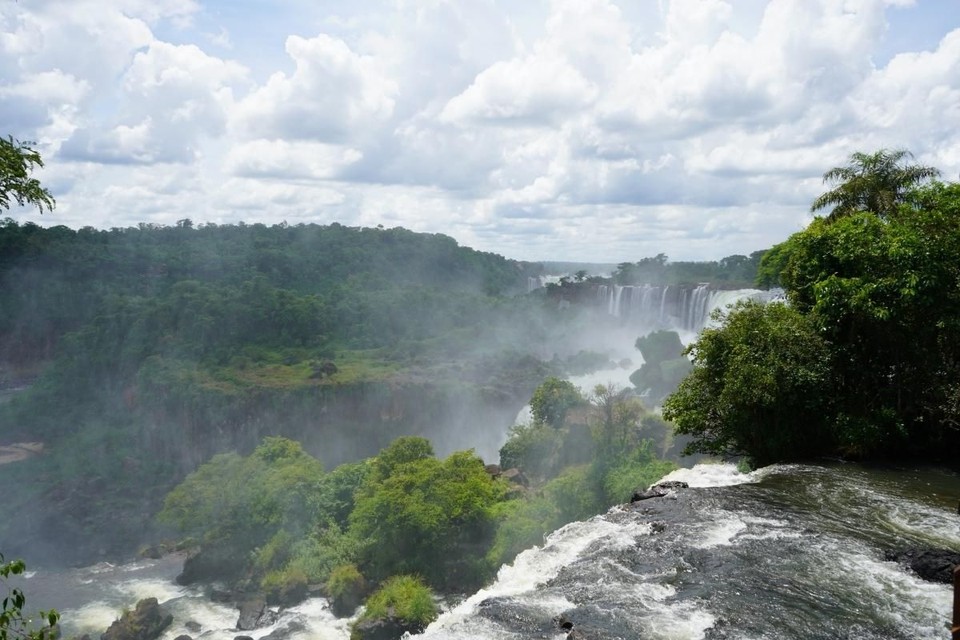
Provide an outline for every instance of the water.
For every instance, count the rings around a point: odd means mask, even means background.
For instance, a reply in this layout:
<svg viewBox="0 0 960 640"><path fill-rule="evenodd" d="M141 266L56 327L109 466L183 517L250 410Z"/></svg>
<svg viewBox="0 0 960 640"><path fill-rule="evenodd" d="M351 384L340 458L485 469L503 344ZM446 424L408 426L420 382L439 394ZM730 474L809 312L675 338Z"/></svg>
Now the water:
<svg viewBox="0 0 960 640"><path fill-rule="evenodd" d="M883 560L883 550L914 543L960 548L960 518L954 513L960 484L956 476L935 472L873 471L854 466L777 466L742 475L729 465L702 465L669 476L689 482L692 488L565 527L549 536L543 547L521 553L513 567L503 567L496 582L443 616L423 633L424 638L447 639L564 638L553 619L562 614L591 639L639 638L678 639L944 638L953 598L949 586L923 582L897 565Z"/></svg>
<svg viewBox="0 0 960 640"><path fill-rule="evenodd" d="M328 602L321 598L311 598L298 606L284 611L275 624L251 631L237 631L235 627L239 613L235 607L211 601L200 587L181 587L173 581L182 568L182 556L173 555L157 560L145 560L123 565L103 563L89 567L60 571L35 570L10 583L23 589L27 597L28 611L37 608L55 608L61 613L61 624L65 638L87 634L95 639L127 609L132 609L141 598L155 597L174 616L174 623L161 635L162 640L172 640L182 634L209 640L231 640L241 633L257 639L273 633L292 640L344 640L349 638L350 620L338 619L330 612Z"/></svg>
<svg viewBox="0 0 960 640"><path fill-rule="evenodd" d="M670 640L903 639L946 638L952 600L950 586L924 582L896 564L883 560L885 550L912 545L960 548L960 517L956 514L960 477L937 470L871 469L852 464L778 465L743 475L731 465L718 464L678 470L665 478L688 482L691 488L566 526L548 536L543 545L520 554L512 565L504 566L492 584L448 610L421 636L431 640L564 639L554 619L562 614L592 640L637 639ZM174 614L175 622L162 637L171 640L184 632L198 639L233 640L237 609L209 601L200 589L180 587L173 582L182 558L173 557L118 566L106 564L62 572L35 571L21 583L32 606L60 608L67 635L102 632L121 612L143 597L156 596ZM277 624L247 633L257 639L273 633L295 640L346 640L350 621L334 619L324 599L315 598L284 612ZM200 632L188 630L187 621L201 625Z"/></svg>

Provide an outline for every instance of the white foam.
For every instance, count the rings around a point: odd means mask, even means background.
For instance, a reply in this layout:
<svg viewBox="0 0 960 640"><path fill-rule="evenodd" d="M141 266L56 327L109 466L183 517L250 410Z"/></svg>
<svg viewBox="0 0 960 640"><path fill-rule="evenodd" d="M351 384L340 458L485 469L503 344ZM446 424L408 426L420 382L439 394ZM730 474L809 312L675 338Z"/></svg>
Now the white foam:
<svg viewBox="0 0 960 640"><path fill-rule="evenodd" d="M739 471L735 465L727 463L700 463L691 468L682 468L669 473L654 484L667 481L678 481L685 482L691 487L715 487L730 486L758 482L763 475L760 470L745 474Z"/></svg>
<svg viewBox="0 0 960 640"><path fill-rule="evenodd" d="M550 534L542 547L535 547L520 553L512 564L501 567L496 580L492 585L479 591L459 605L441 615L424 633L423 637L444 638L475 638L476 629L470 623L469 619L477 610L480 603L490 598L500 598L534 593L538 586L557 576L562 568L573 562L582 552L594 543L603 539L610 550L634 545L637 536L649 534L651 530L649 523L630 522L623 524L616 524L596 517L588 521L571 523ZM567 601L556 597L546 599L542 596L536 596L529 602L550 612L559 613L573 605Z"/></svg>

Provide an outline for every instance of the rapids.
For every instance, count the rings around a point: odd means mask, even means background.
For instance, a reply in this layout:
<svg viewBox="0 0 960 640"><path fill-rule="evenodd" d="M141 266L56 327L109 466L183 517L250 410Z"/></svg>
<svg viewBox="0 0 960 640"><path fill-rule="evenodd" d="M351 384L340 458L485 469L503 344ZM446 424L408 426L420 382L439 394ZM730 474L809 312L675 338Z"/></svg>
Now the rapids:
<svg viewBox="0 0 960 640"><path fill-rule="evenodd" d="M907 639L946 638L952 599L950 586L923 582L907 570L882 558L885 550L912 545L960 548L960 517L956 513L960 477L943 471L872 469L846 463L816 465L776 465L744 475L727 464L703 465L674 472L665 479L686 481L691 487L664 497L615 508L588 521L572 523L546 537L543 545L520 554L513 564L502 567L494 583L445 611L419 638L442 640L563 639L555 619L562 615L591 640L637 639ZM200 589L179 587L173 581L181 559L173 557L118 566L106 564L59 572L37 570L20 583L33 607L57 607L62 612L65 634L98 633L141 597L156 596L176 618L163 637L170 640L183 633L212 640L234 639L237 610L208 600ZM334 619L324 599L315 598L285 612L274 626L243 633L255 638L348 639L350 621ZM190 630L186 622L200 624L200 632Z"/></svg>

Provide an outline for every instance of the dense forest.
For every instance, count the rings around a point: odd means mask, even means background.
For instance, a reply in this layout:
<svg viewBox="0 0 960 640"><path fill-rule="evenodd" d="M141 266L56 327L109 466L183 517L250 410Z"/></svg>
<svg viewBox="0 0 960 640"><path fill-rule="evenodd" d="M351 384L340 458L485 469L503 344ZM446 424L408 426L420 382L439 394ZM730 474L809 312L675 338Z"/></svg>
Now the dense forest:
<svg viewBox="0 0 960 640"><path fill-rule="evenodd" d="M65 553L75 561L133 538L173 483L215 453L236 449L249 453L266 434L294 436L327 464L362 458L407 432L429 435L444 453L463 447L470 438L482 443L484 423L508 423L536 385L553 370L540 356L547 352L544 301L512 296L525 288L531 266L461 247L449 237L392 229L305 225L192 225L186 220L173 227L146 226L105 231L20 224L8 219L0 226L0 379L7 388L30 386L0 405L3 441L43 442L49 464L27 469L12 465L0 468L4 481L22 486L15 499L22 516L2 523L4 549L17 550L19 541L50 542L49 559Z"/></svg>
<svg viewBox="0 0 960 640"><path fill-rule="evenodd" d="M664 416L676 422L678 432L695 436L691 450L727 455L748 455L758 464L823 456L956 461L960 446L960 183L924 182L936 173L928 168L905 164L906 151L881 151L874 154L853 154L850 165L832 170L824 176L838 184L814 202L814 209L833 207L831 211L765 254L760 267L760 280L784 287L787 302L764 305L745 302L724 318L720 326L705 330L689 350L695 368L665 404Z"/></svg>

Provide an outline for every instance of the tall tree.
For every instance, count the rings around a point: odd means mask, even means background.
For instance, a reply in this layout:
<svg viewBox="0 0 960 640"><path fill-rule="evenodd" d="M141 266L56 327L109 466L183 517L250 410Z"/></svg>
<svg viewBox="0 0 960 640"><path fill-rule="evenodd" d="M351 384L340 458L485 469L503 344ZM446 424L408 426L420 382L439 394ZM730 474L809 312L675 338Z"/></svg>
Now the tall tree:
<svg viewBox="0 0 960 640"><path fill-rule="evenodd" d="M32 147L30 142L18 141L10 135L7 139L0 138L0 208L9 209L11 205L11 197L19 206L36 205L42 213L45 207L49 212L55 207L55 200L48 190L42 186L39 180L30 176L36 167L43 167L43 162L39 153Z"/></svg>
<svg viewBox="0 0 960 640"><path fill-rule="evenodd" d="M882 149L872 154L857 152L852 154L846 166L832 168L823 175L824 182L836 185L813 201L810 211L816 211L833 206L827 219L834 220L861 211L869 211L883 218L889 218L895 214L899 205L904 202L910 189L938 176L940 172L932 167L908 163L914 157L909 151L902 149L891 150Z"/></svg>

